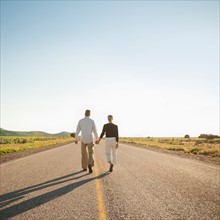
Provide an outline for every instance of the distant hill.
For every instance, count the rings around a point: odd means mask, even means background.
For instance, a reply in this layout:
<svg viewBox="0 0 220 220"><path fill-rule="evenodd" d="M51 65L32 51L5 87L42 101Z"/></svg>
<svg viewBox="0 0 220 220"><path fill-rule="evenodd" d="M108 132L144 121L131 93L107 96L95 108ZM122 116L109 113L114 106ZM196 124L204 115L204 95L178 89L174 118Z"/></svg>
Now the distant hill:
<svg viewBox="0 0 220 220"><path fill-rule="evenodd" d="M53 134L48 133L40 131L32 131L28 132L22 131L11 131L0 128L0 136L54 136L65 137L70 136L70 133L69 132L65 132L65 131L59 133Z"/></svg>

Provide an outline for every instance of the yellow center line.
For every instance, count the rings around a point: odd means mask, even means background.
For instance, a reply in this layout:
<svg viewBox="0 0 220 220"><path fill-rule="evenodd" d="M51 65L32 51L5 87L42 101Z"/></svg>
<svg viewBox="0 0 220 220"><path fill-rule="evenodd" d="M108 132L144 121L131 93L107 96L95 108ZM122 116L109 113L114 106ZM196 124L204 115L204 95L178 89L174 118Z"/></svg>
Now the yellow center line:
<svg viewBox="0 0 220 220"><path fill-rule="evenodd" d="M105 169L104 165L101 160L98 160L99 165L102 171L103 170Z"/></svg>
<svg viewBox="0 0 220 220"><path fill-rule="evenodd" d="M104 199L103 189L100 179L96 178L98 179L95 179L96 191L97 198L98 212L98 219L101 220L107 220L107 218ZM96 156L95 155L96 159L96 165L94 167L94 172L97 178L100 174L99 169L100 166L103 170L104 167L102 163L98 160Z"/></svg>

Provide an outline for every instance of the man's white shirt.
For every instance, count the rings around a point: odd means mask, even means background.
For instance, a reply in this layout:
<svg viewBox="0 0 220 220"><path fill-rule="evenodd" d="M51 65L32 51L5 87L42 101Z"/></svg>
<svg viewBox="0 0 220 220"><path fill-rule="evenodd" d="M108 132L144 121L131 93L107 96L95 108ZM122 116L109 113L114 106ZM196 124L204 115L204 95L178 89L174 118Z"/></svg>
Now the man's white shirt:
<svg viewBox="0 0 220 220"><path fill-rule="evenodd" d="M81 130L81 141L84 143L89 143L93 142L93 137L92 133L93 133L97 141L98 137L98 136L95 123L93 120L88 117L85 117L79 121L77 127L75 137L76 140L78 140L78 136Z"/></svg>

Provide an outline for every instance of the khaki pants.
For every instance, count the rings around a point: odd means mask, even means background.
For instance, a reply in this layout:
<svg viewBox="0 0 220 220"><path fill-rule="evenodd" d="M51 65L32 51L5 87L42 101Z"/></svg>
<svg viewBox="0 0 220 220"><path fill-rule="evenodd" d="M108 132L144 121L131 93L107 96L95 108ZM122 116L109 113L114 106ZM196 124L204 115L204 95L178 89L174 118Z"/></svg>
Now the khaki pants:
<svg viewBox="0 0 220 220"><path fill-rule="evenodd" d="M82 142L81 141L81 146L82 162L82 167L83 169L87 169L88 164L89 165L94 166L93 151L93 146L94 146L93 142L87 144L86 142L86 144ZM87 147L88 145L88 149L87 151Z"/></svg>

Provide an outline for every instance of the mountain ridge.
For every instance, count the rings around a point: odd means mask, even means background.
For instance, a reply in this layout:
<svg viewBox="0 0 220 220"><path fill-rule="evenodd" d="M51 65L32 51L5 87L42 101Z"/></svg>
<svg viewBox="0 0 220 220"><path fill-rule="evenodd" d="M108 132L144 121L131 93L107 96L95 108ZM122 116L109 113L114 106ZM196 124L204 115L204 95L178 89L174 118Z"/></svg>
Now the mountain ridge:
<svg viewBox="0 0 220 220"><path fill-rule="evenodd" d="M50 136L65 137L70 136L70 132L63 131L58 133L53 134L41 131L14 131L6 130L2 128L0 128L0 136Z"/></svg>

